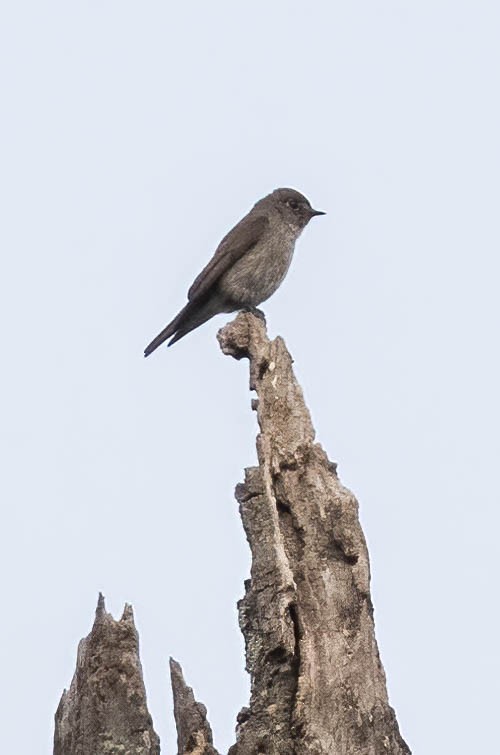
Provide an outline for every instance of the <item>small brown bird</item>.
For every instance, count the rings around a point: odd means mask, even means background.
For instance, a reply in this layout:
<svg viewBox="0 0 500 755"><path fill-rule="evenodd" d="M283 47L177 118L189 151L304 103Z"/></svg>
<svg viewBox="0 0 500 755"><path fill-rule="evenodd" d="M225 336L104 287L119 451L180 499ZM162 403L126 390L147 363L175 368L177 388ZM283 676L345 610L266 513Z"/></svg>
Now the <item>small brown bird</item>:
<svg viewBox="0 0 500 755"><path fill-rule="evenodd" d="M296 240L312 217L326 214L312 208L308 200L298 191L288 188L280 188L258 201L247 215L224 237L211 260L194 281L188 292L188 302L178 314L146 348L143 355L148 356L170 336L169 346L215 315L221 313L228 313L243 309L254 309L276 291L287 273L293 254Z"/></svg>

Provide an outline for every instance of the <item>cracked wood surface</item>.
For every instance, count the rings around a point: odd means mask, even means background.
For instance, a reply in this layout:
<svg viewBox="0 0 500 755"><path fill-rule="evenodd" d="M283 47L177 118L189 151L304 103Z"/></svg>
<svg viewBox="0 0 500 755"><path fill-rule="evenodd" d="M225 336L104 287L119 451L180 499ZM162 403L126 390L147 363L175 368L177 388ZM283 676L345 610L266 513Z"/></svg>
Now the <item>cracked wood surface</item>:
<svg viewBox="0 0 500 755"><path fill-rule="evenodd" d="M369 586L370 578L368 552L358 517L358 504L352 493L340 484L335 466L315 441L311 419L292 369L292 360L281 337L270 342L263 321L248 313L241 313L217 335L223 352L238 359L250 359L250 388L258 393L253 403L261 430L256 442L259 466L247 469L244 482L235 491L252 556L251 579L246 582L246 594L239 604L239 617L246 644L247 669L251 676L251 698L249 707L242 710L238 718L237 741L229 755L404 755L411 752L401 737L393 709L389 706L384 673L376 644Z"/></svg>
<svg viewBox="0 0 500 755"><path fill-rule="evenodd" d="M207 719L207 710L203 704L195 700L193 691L185 682L180 664L171 658L170 663L170 669L174 708L174 715L176 724L178 743L178 755L219 755L213 746L212 731Z"/></svg>
<svg viewBox="0 0 500 755"><path fill-rule="evenodd" d="M138 634L134 622L132 608L126 604L121 620L117 621L105 610L104 598L100 594L94 623L90 634L79 643L76 670L69 690L64 690L55 717L54 755L160 755L159 739L153 728L151 716L148 711L139 652Z"/></svg>
<svg viewBox="0 0 500 755"><path fill-rule="evenodd" d="M240 625L245 638L247 669L251 677L250 704L238 713L235 743L228 755L410 755L410 750L401 737L393 709L389 705L384 674L374 634L373 610L370 598L368 552L359 522L357 500L338 480L336 466L314 440L314 428L292 369L292 360L282 339L268 340L264 321L249 313L241 313L217 335L224 353L250 361L250 388L258 393L251 406L257 411L260 433L257 439L258 466L246 469L245 480L235 491L252 556L251 578L245 582L245 595L238 605ZM80 643L76 670L69 691L64 691L56 715L54 755L159 755L160 747L147 707L132 609L127 605L119 622L105 612L104 599L100 596L92 632ZM216 755L205 707L195 700L192 689L186 685L179 664L172 660L170 665L179 755Z"/></svg>

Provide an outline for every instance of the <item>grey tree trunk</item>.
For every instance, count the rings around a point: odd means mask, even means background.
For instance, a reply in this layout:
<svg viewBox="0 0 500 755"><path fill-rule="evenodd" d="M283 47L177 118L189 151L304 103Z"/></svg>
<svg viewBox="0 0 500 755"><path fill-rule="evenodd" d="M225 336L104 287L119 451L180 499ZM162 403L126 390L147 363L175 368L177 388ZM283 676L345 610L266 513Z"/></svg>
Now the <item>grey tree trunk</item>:
<svg viewBox="0 0 500 755"><path fill-rule="evenodd" d="M245 636L247 669L251 676L251 703L239 713L235 741L228 755L406 755L411 752L401 737L393 709L389 706L384 673L376 644L369 586L370 577L368 553L358 517L358 505L354 495L340 484L335 466L315 441L311 419L292 369L292 360L281 337L269 342L263 321L249 313L241 313L217 335L223 352L238 359L250 359L250 387L259 397L251 403L257 411L260 433L257 439L258 466L246 470L244 483L237 486L236 495L252 556L251 579L245 583L245 595L238 605L241 630ZM191 689L186 686L178 663L170 662L179 755L216 755L204 706L196 702ZM152 749L85 749L72 749L74 725L80 732L83 709L73 681L70 693L64 693L56 718L56 744L55 755L158 752L156 734L145 726L147 716L142 716L143 733L147 730ZM104 728L92 722L96 706L87 706L85 715L91 716L84 729L90 731ZM113 698L102 702L105 708L115 709ZM69 749L56 748L62 738L71 745ZM116 694L108 684L103 688L105 696Z"/></svg>

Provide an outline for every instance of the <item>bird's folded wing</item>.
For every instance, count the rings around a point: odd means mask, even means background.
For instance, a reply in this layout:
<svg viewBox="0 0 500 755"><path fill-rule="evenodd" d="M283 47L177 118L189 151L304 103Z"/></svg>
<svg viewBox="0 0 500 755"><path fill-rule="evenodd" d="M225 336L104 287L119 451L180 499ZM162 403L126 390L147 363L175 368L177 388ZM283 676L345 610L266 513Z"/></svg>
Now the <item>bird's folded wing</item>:
<svg viewBox="0 0 500 755"><path fill-rule="evenodd" d="M211 260L197 277L188 291L188 300L191 301L204 295L224 273L259 241L269 225L269 221L266 216L249 214L245 217L223 238Z"/></svg>

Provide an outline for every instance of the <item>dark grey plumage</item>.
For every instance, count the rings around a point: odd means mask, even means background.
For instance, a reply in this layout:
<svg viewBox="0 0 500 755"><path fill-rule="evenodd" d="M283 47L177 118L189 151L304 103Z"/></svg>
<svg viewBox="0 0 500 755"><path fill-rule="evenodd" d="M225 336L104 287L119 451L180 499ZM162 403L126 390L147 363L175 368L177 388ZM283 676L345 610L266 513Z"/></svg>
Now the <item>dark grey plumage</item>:
<svg viewBox="0 0 500 755"><path fill-rule="evenodd" d="M188 302L178 314L146 348L144 353L146 357L170 336L169 346L216 314L227 313L247 308L254 308L271 296L282 282L288 270L293 254L296 240L311 218L325 213L313 209L307 199L299 192L293 189L281 187L257 202L249 213L224 237L211 260L194 281L188 292Z"/></svg>

